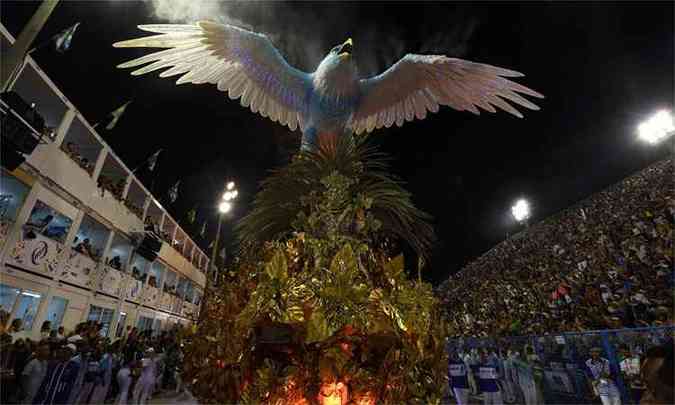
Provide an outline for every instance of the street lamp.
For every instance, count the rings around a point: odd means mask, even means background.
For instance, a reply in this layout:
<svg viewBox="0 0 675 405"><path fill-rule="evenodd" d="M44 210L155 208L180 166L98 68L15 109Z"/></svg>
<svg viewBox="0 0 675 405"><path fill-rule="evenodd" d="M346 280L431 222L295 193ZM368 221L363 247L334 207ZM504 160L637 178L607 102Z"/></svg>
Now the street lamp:
<svg viewBox="0 0 675 405"><path fill-rule="evenodd" d="M675 127L672 114L669 111L663 110L656 113L650 118L639 125L637 129L639 139L653 145L659 143L665 139L675 134Z"/></svg>
<svg viewBox="0 0 675 405"><path fill-rule="evenodd" d="M211 266L216 267L217 255L222 223L224 215L231 211L233 207L233 201L237 198L238 192L235 188L235 184L233 181L229 181L226 185L226 190L223 195L220 203L218 207L219 217L216 236L214 241L212 254L211 259ZM208 272L207 274L207 280L208 278Z"/></svg>
<svg viewBox="0 0 675 405"><path fill-rule="evenodd" d="M223 201L219 206L219 212L222 214L228 213L231 209L233 204L228 201Z"/></svg>
<svg viewBox="0 0 675 405"><path fill-rule="evenodd" d="M513 205L511 209L513 217L520 223L526 222L530 215L530 207L528 202L524 199L520 199Z"/></svg>

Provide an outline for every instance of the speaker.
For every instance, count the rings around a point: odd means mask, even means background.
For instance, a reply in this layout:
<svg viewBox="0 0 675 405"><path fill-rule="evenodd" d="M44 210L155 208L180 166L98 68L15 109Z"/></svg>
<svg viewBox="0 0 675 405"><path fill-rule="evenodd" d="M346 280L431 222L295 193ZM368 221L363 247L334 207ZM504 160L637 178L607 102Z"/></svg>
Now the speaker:
<svg viewBox="0 0 675 405"><path fill-rule="evenodd" d="M3 167L9 171L13 171L18 167L25 161L25 157L20 153L16 150L10 142L2 142L2 145L0 145L0 161Z"/></svg>
<svg viewBox="0 0 675 405"><path fill-rule="evenodd" d="M2 166L9 170L13 170L26 160L22 154L28 155L31 154L39 143L42 135L38 136L23 122L14 115L12 111L18 115L38 132L41 134L45 131L45 123L43 117L39 115L35 108L23 100L19 95L14 92L8 92L0 94L0 98L7 106L9 110L5 107L0 118L0 131L2 148Z"/></svg>
<svg viewBox="0 0 675 405"><path fill-rule="evenodd" d="M41 134L45 127L45 120L37 111L33 103L33 106L27 102L19 95L15 92L11 91L0 94L0 98L9 108L15 112L38 132Z"/></svg>

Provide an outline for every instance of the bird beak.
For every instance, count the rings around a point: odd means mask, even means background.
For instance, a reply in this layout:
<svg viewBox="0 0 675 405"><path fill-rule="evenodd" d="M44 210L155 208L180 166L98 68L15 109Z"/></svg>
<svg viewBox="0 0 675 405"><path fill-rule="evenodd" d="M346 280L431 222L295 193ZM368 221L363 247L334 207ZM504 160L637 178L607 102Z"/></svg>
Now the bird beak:
<svg viewBox="0 0 675 405"><path fill-rule="evenodd" d="M348 39L348 40L343 43L339 52L339 55L342 57L351 55L353 47L353 42L351 38Z"/></svg>

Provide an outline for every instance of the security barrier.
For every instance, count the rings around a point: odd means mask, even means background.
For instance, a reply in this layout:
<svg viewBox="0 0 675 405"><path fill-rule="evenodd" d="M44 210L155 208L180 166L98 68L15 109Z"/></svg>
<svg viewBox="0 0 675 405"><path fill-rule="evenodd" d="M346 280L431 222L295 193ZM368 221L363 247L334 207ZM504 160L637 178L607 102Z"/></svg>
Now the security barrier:
<svg viewBox="0 0 675 405"><path fill-rule="evenodd" d="M608 398L614 399L614 403L637 404L645 388L640 378L640 366L645 354L651 347L673 343L675 326L592 331L573 333L562 333L553 335L492 338L465 338L449 339L446 348L450 354L457 353L471 369L481 363L480 354L487 351L491 360L499 365L498 384L504 403L538 404L595 404L607 402ZM610 377L592 381L590 365L602 364L605 358L609 362ZM471 395L481 397L477 376L469 375ZM599 359L592 363L588 363L592 351L599 352Z"/></svg>

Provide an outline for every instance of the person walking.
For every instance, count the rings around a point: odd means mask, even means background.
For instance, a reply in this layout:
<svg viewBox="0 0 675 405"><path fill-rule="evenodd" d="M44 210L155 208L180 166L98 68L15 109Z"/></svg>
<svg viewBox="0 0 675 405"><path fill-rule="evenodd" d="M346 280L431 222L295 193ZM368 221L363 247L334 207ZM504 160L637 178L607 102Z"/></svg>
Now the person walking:
<svg viewBox="0 0 675 405"><path fill-rule="evenodd" d="M63 347L60 351L56 362L50 366L32 403L37 405L56 404L71 404L74 402L70 398L74 391L74 387L80 373L81 363L75 359L77 349L75 345L71 343Z"/></svg>
<svg viewBox="0 0 675 405"><path fill-rule="evenodd" d="M21 375L21 381L24 394L25 394L22 402L25 404L32 404L39 388L47 372L48 366L48 360L50 356L50 344L46 341L41 341L37 347L35 357L25 366Z"/></svg>
<svg viewBox="0 0 675 405"><path fill-rule="evenodd" d="M140 405L145 405L150 396L153 394L156 380L158 358L155 353L153 348L148 348L146 351L146 356L141 360L142 368L141 374L134 390L134 402Z"/></svg>
<svg viewBox="0 0 675 405"><path fill-rule="evenodd" d="M112 379L113 359L110 348L110 346L108 346L101 358L99 362L99 369L101 374L101 378L95 386L91 396L90 403L95 404L103 404L110 388Z"/></svg>
<svg viewBox="0 0 675 405"><path fill-rule="evenodd" d="M480 389L484 396L483 399L484 405L502 405L503 403L501 392L498 384L499 374L499 369L498 365L495 361L495 357L488 355L487 351L483 351L481 362L478 368L478 376Z"/></svg>
<svg viewBox="0 0 675 405"><path fill-rule="evenodd" d="M132 362L130 361L123 360L123 364L116 377L119 388L119 395L116 402L117 405L128 405L128 399L129 389L131 385L132 381L132 375L131 370Z"/></svg>
<svg viewBox="0 0 675 405"><path fill-rule="evenodd" d="M600 356L602 350L598 347L593 347L590 352L591 356L586 362L588 373L595 395L599 396L603 405L622 405L620 393L612 378L609 362L608 360Z"/></svg>
<svg viewBox="0 0 675 405"><path fill-rule="evenodd" d="M448 374L450 385L458 405L469 405L469 392L470 392L468 380L468 367L455 350L451 354L449 365Z"/></svg>

